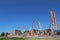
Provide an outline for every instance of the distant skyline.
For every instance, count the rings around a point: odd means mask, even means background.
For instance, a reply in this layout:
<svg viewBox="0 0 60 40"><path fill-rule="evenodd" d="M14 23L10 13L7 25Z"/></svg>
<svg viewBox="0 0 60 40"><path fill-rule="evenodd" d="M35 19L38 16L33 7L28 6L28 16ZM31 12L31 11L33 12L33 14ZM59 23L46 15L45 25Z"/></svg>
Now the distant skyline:
<svg viewBox="0 0 60 40"><path fill-rule="evenodd" d="M57 19L58 21L58 26L60 30L60 0L0 0L0 32L12 32L16 29L18 29L24 31L23 27L22 29L18 27L22 26L26 26L29 31L32 24L32 22L34 19L38 19L41 24L42 28L42 30L49 28L50 24L49 12L52 10L55 10L56 12ZM36 28L37 25L35 22L34 26L35 26L34 28ZM35 25L35 24L36 24L36 25Z"/></svg>

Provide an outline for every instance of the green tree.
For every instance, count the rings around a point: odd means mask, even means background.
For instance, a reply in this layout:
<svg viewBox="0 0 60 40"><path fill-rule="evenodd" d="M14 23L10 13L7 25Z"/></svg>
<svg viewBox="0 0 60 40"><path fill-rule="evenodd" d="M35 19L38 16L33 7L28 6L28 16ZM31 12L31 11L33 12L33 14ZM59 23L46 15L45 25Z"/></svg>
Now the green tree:
<svg viewBox="0 0 60 40"><path fill-rule="evenodd" d="M3 33L2 31L1 36L4 37L5 35L4 31Z"/></svg>
<svg viewBox="0 0 60 40"><path fill-rule="evenodd" d="M5 35L7 37L9 34L7 31Z"/></svg>

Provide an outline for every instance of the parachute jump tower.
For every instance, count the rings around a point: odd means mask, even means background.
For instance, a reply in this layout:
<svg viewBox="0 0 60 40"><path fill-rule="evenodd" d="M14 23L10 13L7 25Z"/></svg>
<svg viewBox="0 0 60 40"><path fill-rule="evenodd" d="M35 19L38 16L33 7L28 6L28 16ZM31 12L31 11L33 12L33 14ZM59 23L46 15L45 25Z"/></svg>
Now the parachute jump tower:
<svg viewBox="0 0 60 40"><path fill-rule="evenodd" d="M56 14L55 10L51 10L53 11L50 11L50 28L52 31L52 35L53 33L54 30L58 30L58 25L57 21Z"/></svg>

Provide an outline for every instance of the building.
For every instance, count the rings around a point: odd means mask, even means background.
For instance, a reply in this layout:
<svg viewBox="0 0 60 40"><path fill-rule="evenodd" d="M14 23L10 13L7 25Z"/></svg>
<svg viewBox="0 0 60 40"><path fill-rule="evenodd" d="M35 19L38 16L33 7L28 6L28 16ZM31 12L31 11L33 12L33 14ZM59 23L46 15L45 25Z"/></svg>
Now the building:
<svg viewBox="0 0 60 40"><path fill-rule="evenodd" d="M31 34L32 33L28 30L27 29L24 33L25 36L30 36Z"/></svg>
<svg viewBox="0 0 60 40"><path fill-rule="evenodd" d="M60 35L60 30L54 30L54 35Z"/></svg>

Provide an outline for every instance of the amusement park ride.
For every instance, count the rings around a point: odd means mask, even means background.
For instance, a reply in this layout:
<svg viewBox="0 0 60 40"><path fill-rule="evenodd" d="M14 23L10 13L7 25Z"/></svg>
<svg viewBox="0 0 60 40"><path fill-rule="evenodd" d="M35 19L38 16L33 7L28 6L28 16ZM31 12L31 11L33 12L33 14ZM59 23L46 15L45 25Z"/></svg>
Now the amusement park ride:
<svg viewBox="0 0 60 40"><path fill-rule="evenodd" d="M35 36L33 37L37 36L35 37L44 36L50 36L54 35L54 31L57 30L58 30L58 24L56 16L56 13L54 10L50 11L49 16L50 14L50 25L49 29L43 30L42 32L41 27L41 25L39 21L37 20L33 20L30 32L28 29L27 31L25 26L21 27L25 29L24 33L19 33L21 32L17 29L18 30L15 30L14 34L17 35L21 36L19 35L23 34L23 36ZM36 31L34 28L34 24L36 21L38 29ZM21 28L20 26L19 28ZM43 35L42 36L42 34L43 34Z"/></svg>
<svg viewBox="0 0 60 40"><path fill-rule="evenodd" d="M58 30L58 25L56 16L56 12L53 10L54 11L50 11L50 28L52 31L52 36L54 34L54 30Z"/></svg>

